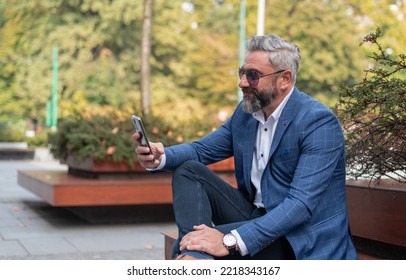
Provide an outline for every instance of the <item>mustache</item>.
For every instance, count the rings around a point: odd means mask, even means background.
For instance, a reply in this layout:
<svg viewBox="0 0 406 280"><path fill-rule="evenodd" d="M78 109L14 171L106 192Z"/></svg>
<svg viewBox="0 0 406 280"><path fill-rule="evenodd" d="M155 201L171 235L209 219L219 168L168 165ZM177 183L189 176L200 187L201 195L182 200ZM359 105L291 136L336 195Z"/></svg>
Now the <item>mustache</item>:
<svg viewBox="0 0 406 280"><path fill-rule="evenodd" d="M242 90L243 94L252 94L256 96L257 98L260 97L257 90L253 88L243 88Z"/></svg>

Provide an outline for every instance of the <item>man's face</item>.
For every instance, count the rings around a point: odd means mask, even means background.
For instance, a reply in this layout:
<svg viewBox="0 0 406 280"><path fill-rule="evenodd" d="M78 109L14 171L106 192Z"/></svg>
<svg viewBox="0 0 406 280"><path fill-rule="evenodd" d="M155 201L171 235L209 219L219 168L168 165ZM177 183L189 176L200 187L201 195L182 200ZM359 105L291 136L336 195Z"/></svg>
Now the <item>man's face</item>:
<svg viewBox="0 0 406 280"><path fill-rule="evenodd" d="M243 108L245 112L252 113L260 110L271 104L279 94L276 84L277 76L268 74L275 72L275 69L270 66L268 62L268 55L264 52L254 52L248 54L245 59L242 67L240 70L243 74L241 77L239 85L243 93ZM250 75L249 71L256 71L259 75L259 79L252 80L251 77L257 75ZM260 77L263 75L267 75L267 76Z"/></svg>

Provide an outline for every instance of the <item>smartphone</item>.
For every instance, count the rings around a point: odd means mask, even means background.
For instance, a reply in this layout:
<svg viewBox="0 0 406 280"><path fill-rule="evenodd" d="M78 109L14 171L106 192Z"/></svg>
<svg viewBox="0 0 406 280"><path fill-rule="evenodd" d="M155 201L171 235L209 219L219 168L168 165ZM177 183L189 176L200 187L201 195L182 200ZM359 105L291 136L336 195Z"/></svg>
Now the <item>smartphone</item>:
<svg viewBox="0 0 406 280"><path fill-rule="evenodd" d="M152 154L152 150L149 144L149 141L143 125L141 118L135 115L132 115L131 118L132 121L135 129L137 132L141 134L141 145L144 146L148 147L150 151L149 153Z"/></svg>

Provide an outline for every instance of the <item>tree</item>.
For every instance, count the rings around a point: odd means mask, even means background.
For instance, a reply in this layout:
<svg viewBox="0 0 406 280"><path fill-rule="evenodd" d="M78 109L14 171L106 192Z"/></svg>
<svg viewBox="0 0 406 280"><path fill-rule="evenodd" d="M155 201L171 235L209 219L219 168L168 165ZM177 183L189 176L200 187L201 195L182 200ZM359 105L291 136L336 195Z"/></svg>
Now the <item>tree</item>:
<svg viewBox="0 0 406 280"><path fill-rule="evenodd" d="M142 111L144 115L149 115L151 110L150 109L150 67L151 45L152 18L153 10L153 0L144 0L144 4L143 25L142 30L141 53L141 99Z"/></svg>
<svg viewBox="0 0 406 280"><path fill-rule="evenodd" d="M406 57L404 53L396 57L388 54L378 40L382 34L378 27L377 30L365 36L362 44L369 43L375 46L378 51L373 53L374 67L369 69L365 70L365 76L362 82L346 86L340 94L339 102L337 106L337 113L343 124L347 140L347 159L349 175L356 179L365 177L379 180L384 176L400 181L405 182L406 174Z"/></svg>
<svg viewBox="0 0 406 280"><path fill-rule="evenodd" d="M52 51L52 47L57 46L60 52L59 59L59 96L61 117L77 112L89 104L110 105L119 108L125 106L137 107L135 103L136 95L136 88L139 83L139 67L135 67L139 61L140 24L141 12L141 6L132 1L125 0L115 1L58 1L34 1L22 3L17 1L10 1L6 8L6 14L4 27L1 31L13 30L8 41L1 40L8 37L1 37L0 43L8 43L5 52L10 53L7 65L2 69L9 69L14 61L14 69L8 76L6 80L9 84L8 89L13 91L13 103L22 110L19 115L27 118L34 117L40 120L44 118L45 112L45 105L50 95L51 89L50 67ZM12 54L20 59L13 59Z"/></svg>
<svg viewBox="0 0 406 280"><path fill-rule="evenodd" d="M51 94L51 75L52 47L59 47L59 65L58 96L60 117L73 115L89 106L111 106L119 110L130 110L142 114L140 84L147 86L148 82L141 82L141 55L143 11L143 1L123 0L56 0L30 1L0 0L0 98L1 118L27 119L36 118L41 123L45 115L45 106ZM151 115L170 120L175 124L180 123L193 131L197 123L205 123L205 129L211 129L219 124L218 112L232 112L237 102L238 64L239 0L216 1L155 0L152 20L150 66L150 101ZM335 104L340 85L360 79L363 75L357 70L367 63L364 58L364 51L353 46L362 37L364 28L362 19L371 14L370 21L383 20L395 53L399 53L399 47L404 46L404 32L394 26L404 26L404 21L394 17L389 8L395 5L400 11L405 8L403 2L362 0L328 1L291 1L274 0L266 2L266 32L273 32L297 43L301 49L303 58L298 80L299 87L331 106ZM257 1L247 1L247 37L256 34ZM375 4L378 8L375 15Z"/></svg>

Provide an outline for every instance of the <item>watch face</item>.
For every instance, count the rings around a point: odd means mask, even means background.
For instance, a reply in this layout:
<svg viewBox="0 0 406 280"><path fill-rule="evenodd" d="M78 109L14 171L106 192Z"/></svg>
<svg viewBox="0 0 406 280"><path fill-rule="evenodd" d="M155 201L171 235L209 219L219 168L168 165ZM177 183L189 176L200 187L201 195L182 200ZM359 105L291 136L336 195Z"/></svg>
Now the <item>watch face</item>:
<svg viewBox="0 0 406 280"><path fill-rule="evenodd" d="M223 239L224 244L228 247L231 246L235 246L237 242L236 243L236 238L231 234L226 234Z"/></svg>

